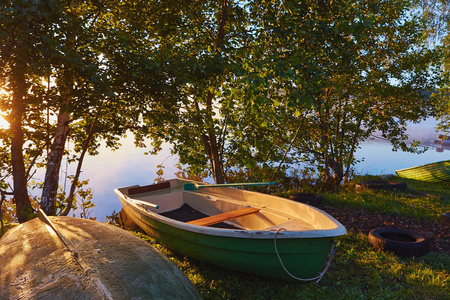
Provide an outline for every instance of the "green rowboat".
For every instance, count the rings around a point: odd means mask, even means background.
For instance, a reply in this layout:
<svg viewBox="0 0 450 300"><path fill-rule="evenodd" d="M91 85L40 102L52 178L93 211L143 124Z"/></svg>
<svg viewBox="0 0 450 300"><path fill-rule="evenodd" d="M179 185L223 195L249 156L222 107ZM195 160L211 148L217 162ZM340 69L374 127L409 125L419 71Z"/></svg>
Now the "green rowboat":
<svg viewBox="0 0 450 300"><path fill-rule="evenodd" d="M429 182L437 182L450 181L450 160L445 160L447 161L442 161L423 165L407 168L399 170L396 170L396 174L400 177L417 180Z"/></svg>
<svg viewBox="0 0 450 300"><path fill-rule="evenodd" d="M123 211L145 232L175 252L218 266L256 275L289 281L302 280L320 280L327 269L334 253L334 238L346 234L345 227L328 214L314 207L287 199L221 185L217 186L179 179L171 180L147 186L133 186L121 188L115 190L123 206Z"/></svg>

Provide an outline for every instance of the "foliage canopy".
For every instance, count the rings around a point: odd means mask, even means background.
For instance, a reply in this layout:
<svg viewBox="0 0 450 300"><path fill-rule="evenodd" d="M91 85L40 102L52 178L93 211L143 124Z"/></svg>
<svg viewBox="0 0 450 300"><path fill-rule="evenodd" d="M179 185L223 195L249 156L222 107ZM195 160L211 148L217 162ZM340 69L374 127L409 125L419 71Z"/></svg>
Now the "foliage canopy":
<svg viewBox="0 0 450 300"><path fill-rule="evenodd" d="M49 215L56 214L59 174L63 154L78 164L67 199L67 206L60 208L59 213L66 214L71 210L84 155L96 155L101 141L114 150L120 146L119 139L131 130L139 147L150 137L153 152L158 152L163 141L170 142L189 173L213 177L216 182L230 181L241 170L254 170L261 181L277 163L298 160L314 162L329 187L334 187L350 177L355 160L354 153L360 143L377 131L391 141L396 149L416 151L404 142L406 122L417 122L433 113L432 108L449 106L436 104L439 98L429 98L429 92L446 85L441 71L447 47L429 47L424 30L430 23L421 15L412 13L416 2L406 0L358 1L294 1L290 0L238 1L168 1L88 0L56 1L6 0L0 5L0 86L6 93L1 94L0 111L11 127L0 131L2 146L0 150L3 189L10 176L20 221L26 220L32 212L26 185L37 167L47 167L40 204Z"/></svg>

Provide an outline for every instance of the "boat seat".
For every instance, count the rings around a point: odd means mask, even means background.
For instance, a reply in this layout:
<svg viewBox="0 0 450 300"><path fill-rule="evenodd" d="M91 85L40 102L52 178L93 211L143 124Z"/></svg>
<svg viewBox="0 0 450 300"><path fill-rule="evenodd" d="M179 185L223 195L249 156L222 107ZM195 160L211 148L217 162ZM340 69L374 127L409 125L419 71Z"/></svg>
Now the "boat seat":
<svg viewBox="0 0 450 300"><path fill-rule="evenodd" d="M239 209L219 214L187 222L189 224L203 226L207 226L219 223L247 215L256 213L260 211L261 210L251 207L245 207Z"/></svg>

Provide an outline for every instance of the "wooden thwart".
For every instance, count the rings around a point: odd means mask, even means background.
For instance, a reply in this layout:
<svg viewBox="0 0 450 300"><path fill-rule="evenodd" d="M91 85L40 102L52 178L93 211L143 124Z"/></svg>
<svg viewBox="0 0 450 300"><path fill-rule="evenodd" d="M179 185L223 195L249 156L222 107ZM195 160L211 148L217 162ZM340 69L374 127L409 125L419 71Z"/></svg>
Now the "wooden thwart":
<svg viewBox="0 0 450 300"><path fill-rule="evenodd" d="M190 224L202 226L207 226L219 223L236 218L247 215L259 212L259 209L258 209L251 207L245 207L243 208L227 212L212 216L203 218L188 222L186 223Z"/></svg>

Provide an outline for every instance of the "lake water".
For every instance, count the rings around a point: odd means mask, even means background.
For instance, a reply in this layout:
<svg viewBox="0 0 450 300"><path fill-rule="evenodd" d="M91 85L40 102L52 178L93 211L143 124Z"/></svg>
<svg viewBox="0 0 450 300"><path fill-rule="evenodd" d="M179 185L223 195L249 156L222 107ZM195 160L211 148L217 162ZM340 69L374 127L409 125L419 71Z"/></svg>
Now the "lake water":
<svg viewBox="0 0 450 300"><path fill-rule="evenodd" d="M171 156L168 145L160 154L153 156L143 154L149 149L135 148L132 139L127 139L122 142L123 146L120 150L112 151L103 148L98 156L85 158L81 179L90 179L89 185L92 189L94 194L93 200L96 206L90 216L96 216L97 220L104 221L107 215L120 211L121 204L114 192L115 188L137 184L144 185L153 183L156 177L157 165L164 163L164 179L174 178L177 171L175 165L177 161L176 156ZM375 175L384 174L394 174L395 170L432 162L450 159L450 144L442 147L434 142L437 138L438 133L434 130L435 123L432 119L418 124L412 124L407 128L411 140L420 140L424 145L430 147L424 154L412 154L399 151L393 153L391 144L379 138L364 142L356 154L357 159L364 160L355 167L358 173Z"/></svg>

